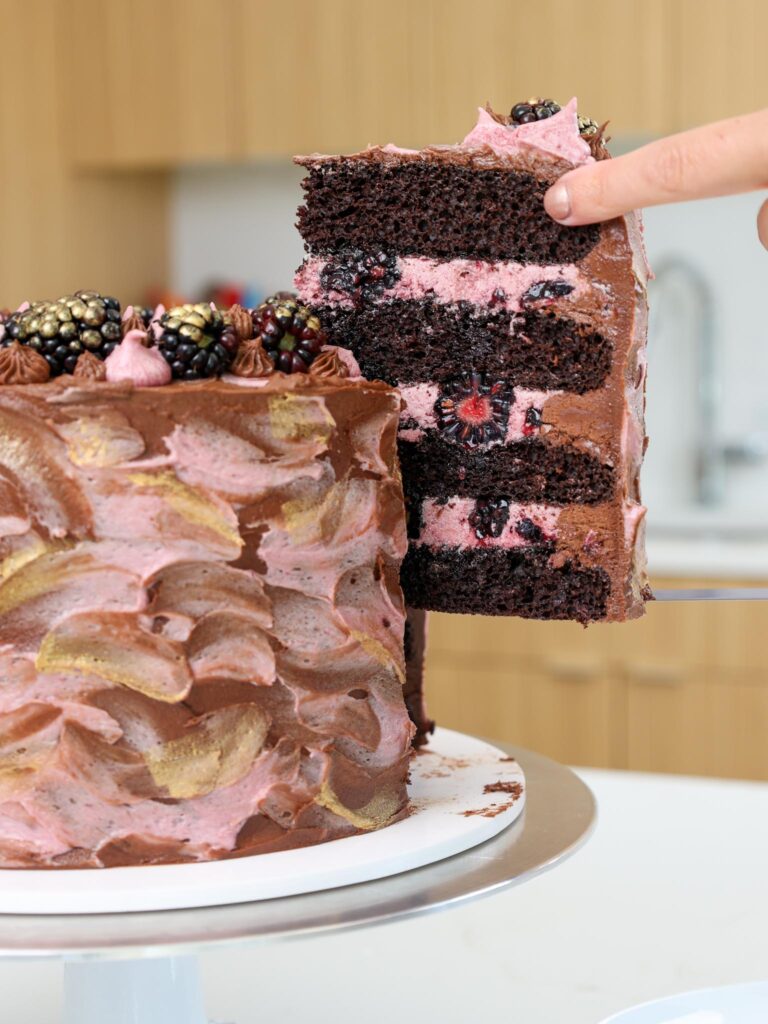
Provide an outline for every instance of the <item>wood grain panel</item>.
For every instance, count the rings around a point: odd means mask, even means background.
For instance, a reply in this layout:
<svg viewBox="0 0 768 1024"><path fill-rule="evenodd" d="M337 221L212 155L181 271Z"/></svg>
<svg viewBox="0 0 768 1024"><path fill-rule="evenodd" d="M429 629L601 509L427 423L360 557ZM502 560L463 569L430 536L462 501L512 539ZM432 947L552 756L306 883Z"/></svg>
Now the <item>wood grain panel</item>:
<svg viewBox="0 0 768 1024"><path fill-rule="evenodd" d="M62 21L66 7L55 0L0 0L0 36L4 41L0 73L0 217L4 237L0 250L0 306L15 306L24 299L51 298L78 287L98 288L133 300L143 298L149 286L165 282L168 268L168 181L165 173L83 175L73 168L68 156L68 141L73 135L99 128L83 118L67 118L63 102L64 86L74 66L73 51L65 47Z"/></svg>
<svg viewBox="0 0 768 1024"><path fill-rule="evenodd" d="M768 668L762 640L768 630L768 603L760 602L652 603L645 618L628 624L583 628L574 624L476 616L431 615L427 664L427 694L430 713L444 725L526 745L571 763L768 779ZM696 586L757 586L758 581L696 581ZM671 579L654 581L659 588L675 589L691 581Z"/></svg>
<svg viewBox="0 0 768 1024"><path fill-rule="evenodd" d="M675 45L677 79L672 97L677 107L678 126L682 128L735 115L768 106L768 69L765 58L765 42L768 35L768 5L760 0L675 0L671 7Z"/></svg>
<svg viewBox="0 0 768 1024"><path fill-rule="evenodd" d="M673 686L630 684L627 694L628 718L627 764L630 769L768 780L768 687L760 687L732 678L726 681L702 684L692 678Z"/></svg>
<svg viewBox="0 0 768 1024"><path fill-rule="evenodd" d="M612 686L610 678L596 674L588 667L565 663L548 673L535 673L513 665L505 669L491 666L479 659L438 656L431 652L427 662L427 691L430 714L442 725L483 736L532 748L566 763L623 767L625 762L625 739L623 731L615 725L622 720L623 690Z"/></svg>
<svg viewBox="0 0 768 1024"><path fill-rule="evenodd" d="M246 68L256 61L260 37L243 41L243 57L248 59L241 76L235 66L236 0L67 0L60 23L66 73L62 93L70 126L65 138L66 150L80 166L153 167L203 160L220 160L235 157L240 93L247 86ZM87 52L87 59L74 59Z"/></svg>

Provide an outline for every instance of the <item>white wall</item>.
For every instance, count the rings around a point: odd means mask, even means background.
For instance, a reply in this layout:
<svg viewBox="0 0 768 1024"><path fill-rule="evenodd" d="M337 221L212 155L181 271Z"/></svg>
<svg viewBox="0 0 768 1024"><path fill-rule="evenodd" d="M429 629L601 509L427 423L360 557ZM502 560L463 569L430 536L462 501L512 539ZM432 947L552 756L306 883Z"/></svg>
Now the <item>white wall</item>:
<svg viewBox="0 0 768 1024"><path fill-rule="evenodd" d="M240 283L252 289L257 299L274 290L290 288L293 276L303 257L303 246L295 227L296 211L301 199L301 169L287 161L272 164L224 168L218 167L186 168L177 173L173 193L171 222L173 267L171 284L174 289L192 297L213 280Z"/></svg>

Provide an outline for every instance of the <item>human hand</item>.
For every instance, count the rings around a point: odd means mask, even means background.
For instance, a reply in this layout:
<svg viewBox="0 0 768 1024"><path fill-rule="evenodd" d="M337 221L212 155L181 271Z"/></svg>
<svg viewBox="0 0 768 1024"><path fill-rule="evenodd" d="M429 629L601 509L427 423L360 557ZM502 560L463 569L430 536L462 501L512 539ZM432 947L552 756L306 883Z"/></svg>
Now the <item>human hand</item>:
<svg viewBox="0 0 768 1024"><path fill-rule="evenodd" d="M655 141L623 156L590 164L567 172L546 193L544 205L550 216L564 225L581 225L603 221L642 207L747 192L768 187L768 109L711 124ZM757 224L760 241L768 249L768 199L759 210Z"/></svg>

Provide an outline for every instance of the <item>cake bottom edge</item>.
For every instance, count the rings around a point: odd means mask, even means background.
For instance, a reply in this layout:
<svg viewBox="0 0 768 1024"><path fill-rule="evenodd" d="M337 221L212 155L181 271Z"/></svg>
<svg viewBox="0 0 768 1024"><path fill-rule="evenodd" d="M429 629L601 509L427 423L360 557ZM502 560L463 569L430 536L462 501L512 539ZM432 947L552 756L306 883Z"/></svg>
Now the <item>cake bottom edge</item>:
<svg viewBox="0 0 768 1024"><path fill-rule="evenodd" d="M605 568L581 566L571 561L555 566L551 564L551 545L522 549L428 547L424 545L411 545L402 567L401 580L407 603L410 607L440 612L509 616L548 620L574 620L584 624L610 620L611 579Z"/></svg>

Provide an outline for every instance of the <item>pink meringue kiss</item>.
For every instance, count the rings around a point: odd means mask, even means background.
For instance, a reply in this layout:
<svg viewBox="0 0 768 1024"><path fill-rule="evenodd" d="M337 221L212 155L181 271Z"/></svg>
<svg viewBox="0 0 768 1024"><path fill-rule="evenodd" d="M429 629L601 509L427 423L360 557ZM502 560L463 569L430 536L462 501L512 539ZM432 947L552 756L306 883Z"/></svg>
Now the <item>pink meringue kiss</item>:
<svg viewBox="0 0 768 1024"><path fill-rule="evenodd" d="M108 382L131 381L135 387L153 387L169 384L172 376L170 367L158 350L145 347L146 332L138 330L131 330L125 336L122 341L105 360L106 378Z"/></svg>

